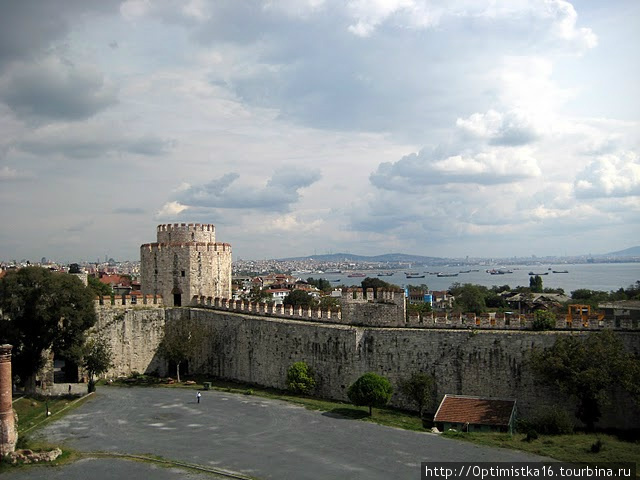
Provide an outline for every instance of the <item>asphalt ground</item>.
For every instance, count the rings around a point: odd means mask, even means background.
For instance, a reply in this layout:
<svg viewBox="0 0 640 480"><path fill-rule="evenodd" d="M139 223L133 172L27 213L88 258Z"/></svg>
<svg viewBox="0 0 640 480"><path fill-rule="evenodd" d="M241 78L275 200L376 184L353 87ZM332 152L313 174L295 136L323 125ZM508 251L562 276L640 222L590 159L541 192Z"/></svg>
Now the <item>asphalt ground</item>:
<svg viewBox="0 0 640 480"><path fill-rule="evenodd" d="M142 388L100 387L95 396L68 415L40 430L38 436L52 443L65 445L78 451L160 456L164 459L233 472L257 479L420 479L420 462L539 461L543 458L516 451L479 446L429 433L407 431L340 417L325 412L311 411L283 401L217 391L202 391L201 403L197 403L194 390L170 388ZM6 479L67 479L156 478L169 480L180 478L211 478L209 474L115 458L88 458L63 467L17 470L6 475Z"/></svg>

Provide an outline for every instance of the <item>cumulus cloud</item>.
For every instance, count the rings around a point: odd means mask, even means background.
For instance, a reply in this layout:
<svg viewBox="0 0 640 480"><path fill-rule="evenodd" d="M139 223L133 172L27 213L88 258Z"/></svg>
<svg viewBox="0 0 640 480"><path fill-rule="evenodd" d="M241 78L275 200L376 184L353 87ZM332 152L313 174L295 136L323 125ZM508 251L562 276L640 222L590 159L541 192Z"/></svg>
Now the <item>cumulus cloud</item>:
<svg viewBox="0 0 640 480"><path fill-rule="evenodd" d="M179 202L173 201L165 203L156 214L154 218L159 219L175 218L189 207L182 205Z"/></svg>
<svg viewBox="0 0 640 480"><path fill-rule="evenodd" d="M572 4L565 0L515 0L496 2L486 2L462 0L427 1L421 0L350 0L346 6L347 14L356 22L349 25L348 29L352 34L362 37L369 37L386 22L403 28L428 28L459 19L467 19L481 25L485 22L514 24L547 35L547 41L562 42L565 46L579 52L595 47L597 43L597 36L590 28L577 26L578 15Z"/></svg>
<svg viewBox="0 0 640 480"><path fill-rule="evenodd" d="M527 115L527 112L520 110L512 110L505 113L498 112L494 110L490 110L485 113L475 113L465 119L457 118L456 125L463 133L476 138L485 140L494 145L503 145L512 146L523 145L531 143L538 139L540 135L540 130L531 117Z"/></svg>
<svg viewBox="0 0 640 480"><path fill-rule="evenodd" d="M277 170L267 182L265 186L259 187L242 182L238 182L240 175L236 173L229 173L207 183L196 185L184 186L176 194L176 201L181 206L226 209L248 209L277 212L288 212L293 204L300 199L300 189L310 186L321 178L319 171L292 166L287 166Z"/></svg>
<svg viewBox="0 0 640 480"><path fill-rule="evenodd" d="M430 185L437 185L453 183L480 184L486 185L507 183L539 176L541 173L536 161L526 149L504 148L493 148L478 152L462 152L458 154L441 157L437 156L437 150L424 150L406 156L396 162L388 162L380 164L378 168L370 177L371 183L378 188L411 192L419 192L425 184Z"/></svg>
<svg viewBox="0 0 640 480"><path fill-rule="evenodd" d="M579 51L593 48L597 45L598 41L596 34L589 28L583 27L577 28L577 13L572 4L564 0L546 0L541 14L546 15L552 19L552 31L558 39L563 40L572 45Z"/></svg>
<svg viewBox="0 0 640 480"><path fill-rule="evenodd" d="M635 152L625 152L617 155L612 154L602 156L585 167L583 171L578 174L574 183L575 193L578 198L623 197L640 195L640 158Z"/></svg>
<svg viewBox="0 0 640 480"><path fill-rule="evenodd" d="M10 67L0 83L0 99L19 115L29 118L71 120L85 119L117 103L116 89L93 67L85 65L73 65L53 55L33 63L20 62Z"/></svg>

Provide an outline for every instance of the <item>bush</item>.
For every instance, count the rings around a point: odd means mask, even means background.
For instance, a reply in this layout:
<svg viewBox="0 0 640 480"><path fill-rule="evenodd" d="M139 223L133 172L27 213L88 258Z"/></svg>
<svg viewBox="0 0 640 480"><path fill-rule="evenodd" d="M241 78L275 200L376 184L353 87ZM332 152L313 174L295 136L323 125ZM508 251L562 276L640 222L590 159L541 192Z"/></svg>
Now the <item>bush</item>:
<svg viewBox="0 0 640 480"><path fill-rule="evenodd" d="M391 397L393 390L391 385L388 379L374 373L370 372L363 375L348 388L347 394L350 400L357 406L369 406L369 415L372 416L372 407L381 407L387 404Z"/></svg>
<svg viewBox="0 0 640 480"><path fill-rule="evenodd" d="M302 361L292 364L287 373L287 386L290 391L301 394L308 394L315 388L316 384L313 371L305 362Z"/></svg>
<svg viewBox="0 0 640 480"><path fill-rule="evenodd" d="M536 430L534 429L529 429L525 438L524 441L530 442L538 439L538 434Z"/></svg>
<svg viewBox="0 0 640 480"><path fill-rule="evenodd" d="M603 448L603 442L599 439L591 445L590 452L593 453L599 453Z"/></svg>
<svg viewBox="0 0 640 480"><path fill-rule="evenodd" d="M555 328L556 322L556 317L554 313L546 310L537 310L534 314L534 319L532 325L532 329L538 331L550 330Z"/></svg>
<svg viewBox="0 0 640 480"><path fill-rule="evenodd" d="M531 426L539 433L549 435L557 435L570 434L574 432L575 426L573 421L569 414L563 409L556 407L551 407L543 410L535 417L531 423Z"/></svg>
<svg viewBox="0 0 640 480"><path fill-rule="evenodd" d="M420 372L416 372L406 379L401 379L398 383L399 391L418 407L419 416L422 417L424 409L431 408L435 400L434 395L435 385L435 381L434 377L428 374Z"/></svg>

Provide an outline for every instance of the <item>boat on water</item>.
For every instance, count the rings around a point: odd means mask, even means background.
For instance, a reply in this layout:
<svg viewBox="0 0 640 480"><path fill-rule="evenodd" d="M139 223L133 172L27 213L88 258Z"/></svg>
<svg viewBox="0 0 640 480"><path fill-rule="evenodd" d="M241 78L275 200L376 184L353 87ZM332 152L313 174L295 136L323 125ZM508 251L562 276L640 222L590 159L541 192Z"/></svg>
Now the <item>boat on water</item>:
<svg viewBox="0 0 640 480"><path fill-rule="evenodd" d="M335 279L330 281L334 282L339 282L342 280L340 279Z"/></svg>
<svg viewBox="0 0 640 480"><path fill-rule="evenodd" d="M381 272L376 275L378 276L391 276L395 274L392 272Z"/></svg>
<svg viewBox="0 0 640 480"><path fill-rule="evenodd" d="M449 273L439 272L438 274L437 272L437 277L457 277L458 275L458 273Z"/></svg>
<svg viewBox="0 0 640 480"><path fill-rule="evenodd" d="M420 278L425 278L425 275L411 275L407 274L406 277L407 279Z"/></svg>
<svg viewBox="0 0 640 480"><path fill-rule="evenodd" d="M552 273L559 273L564 274L569 273L568 270L564 270L560 271L553 270Z"/></svg>
<svg viewBox="0 0 640 480"><path fill-rule="evenodd" d="M538 273L534 273L532 270L531 272L530 270L529 275L533 276L534 275L542 276L543 275L548 275L548 272Z"/></svg>
<svg viewBox="0 0 640 480"><path fill-rule="evenodd" d="M366 274L362 273L352 273L347 276L351 278L358 277L366 277Z"/></svg>
<svg viewBox="0 0 640 480"><path fill-rule="evenodd" d="M488 269L490 270L486 270L486 272L492 275L499 275L510 274L514 272L512 270L502 269Z"/></svg>

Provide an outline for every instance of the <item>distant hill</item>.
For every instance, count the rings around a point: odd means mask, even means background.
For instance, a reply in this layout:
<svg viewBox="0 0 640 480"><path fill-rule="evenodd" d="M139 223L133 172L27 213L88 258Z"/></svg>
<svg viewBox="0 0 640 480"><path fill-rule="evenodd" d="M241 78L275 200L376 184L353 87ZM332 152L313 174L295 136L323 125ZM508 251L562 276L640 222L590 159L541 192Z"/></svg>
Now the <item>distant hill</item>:
<svg viewBox="0 0 640 480"><path fill-rule="evenodd" d="M640 256L640 246L634 246L636 247L631 247L624 250L613 252L604 255L609 256L616 256L625 257L627 256L636 257Z"/></svg>
<svg viewBox="0 0 640 480"><path fill-rule="evenodd" d="M366 256L343 253L338 253L334 254L327 254L302 257L286 258L278 259L284 261L300 261L311 260L327 262L347 262L351 261L358 262L365 262L396 263L400 262L409 263L421 263L425 264L440 263L447 260L439 257L433 257L395 253L372 256Z"/></svg>

